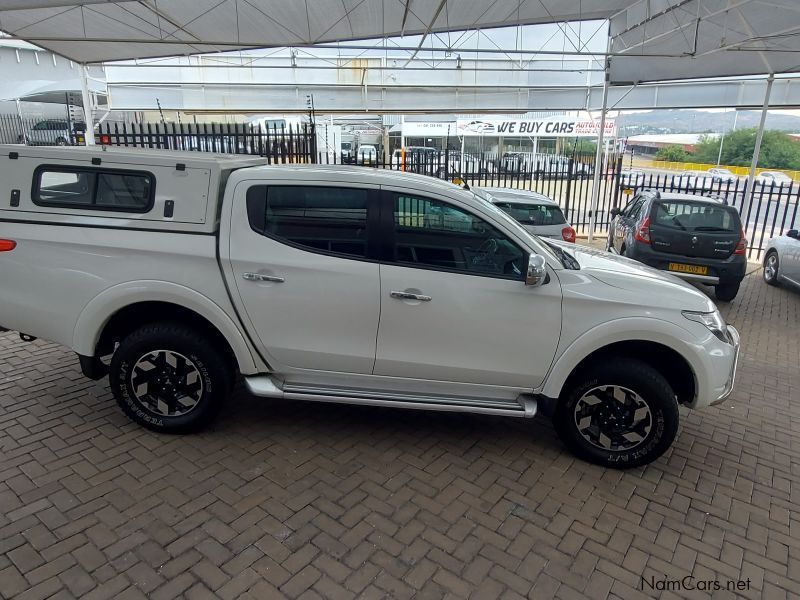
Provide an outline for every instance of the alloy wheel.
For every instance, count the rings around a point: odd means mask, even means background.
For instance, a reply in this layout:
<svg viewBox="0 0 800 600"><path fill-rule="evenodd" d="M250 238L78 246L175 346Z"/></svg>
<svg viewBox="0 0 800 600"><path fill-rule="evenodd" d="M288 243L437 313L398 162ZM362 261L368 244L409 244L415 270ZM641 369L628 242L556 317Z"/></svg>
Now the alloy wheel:
<svg viewBox="0 0 800 600"><path fill-rule="evenodd" d="M203 378L197 366L192 360L181 354L170 350L157 350L146 354L137 361L131 372L131 387L134 395L140 404L152 412L167 417L178 417L186 415L196 408L204 392Z"/></svg>
<svg viewBox="0 0 800 600"><path fill-rule="evenodd" d="M772 281L775 277L777 273L778 265L777 257L773 252L767 259L764 268L764 278L768 281Z"/></svg>
<svg viewBox="0 0 800 600"><path fill-rule="evenodd" d="M575 424L580 435L592 445L603 450L620 451L631 450L644 442L653 427L653 417L650 407L639 394L625 387L613 385L596 386L584 393L575 406L574 413Z"/></svg>

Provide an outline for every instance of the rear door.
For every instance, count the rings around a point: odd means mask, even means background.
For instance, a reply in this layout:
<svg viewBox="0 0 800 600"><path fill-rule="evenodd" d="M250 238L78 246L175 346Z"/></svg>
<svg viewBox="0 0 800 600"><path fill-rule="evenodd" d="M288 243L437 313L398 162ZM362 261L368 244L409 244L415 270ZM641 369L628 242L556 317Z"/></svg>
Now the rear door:
<svg viewBox="0 0 800 600"><path fill-rule="evenodd" d="M376 189L355 184L282 182L242 181L237 184L233 200L227 208L230 212L230 231L221 230L222 244L229 244L228 284L238 309L260 349L273 367L366 374L373 371L380 305L378 261L372 259L371 223L377 218Z"/></svg>
<svg viewBox="0 0 800 600"><path fill-rule="evenodd" d="M681 200L661 200L653 203L650 213L650 231L652 248L656 251L671 254L697 258L724 259L729 257L734 251L741 235L741 223L737 212L731 207L719 204Z"/></svg>

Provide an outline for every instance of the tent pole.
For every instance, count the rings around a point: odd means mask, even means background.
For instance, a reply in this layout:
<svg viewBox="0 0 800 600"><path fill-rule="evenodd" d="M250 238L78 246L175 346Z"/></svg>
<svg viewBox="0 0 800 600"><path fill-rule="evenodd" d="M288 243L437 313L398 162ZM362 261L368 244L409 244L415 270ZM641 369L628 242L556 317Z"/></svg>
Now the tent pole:
<svg viewBox="0 0 800 600"><path fill-rule="evenodd" d="M753 155L748 175L742 207L744 213L742 221L745 229L747 229L749 218L749 209L750 203L748 199L754 191L754 179L760 155L760 151L771 92L774 80L774 74L770 74L767 80L767 83L764 100L762 107L759 125L757 133Z"/></svg>
<svg viewBox="0 0 800 600"><path fill-rule="evenodd" d="M600 125L598 133L591 200L589 231L588 234L588 241L590 244L593 240L596 221L596 214L599 201L599 196L600 178L603 158L604 132L606 119L610 73L610 63L611 37L609 31L605 61L603 92Z"/></svg>
<svg viewBox="0 0 800 600"><path fill-rule="evenodd" d="M83 64L79 66L80 72L81 90L85 125L86 129L84 133L85 142L87 146L93 146L95 143L93 114L88 85L88 67Z"/></svg>

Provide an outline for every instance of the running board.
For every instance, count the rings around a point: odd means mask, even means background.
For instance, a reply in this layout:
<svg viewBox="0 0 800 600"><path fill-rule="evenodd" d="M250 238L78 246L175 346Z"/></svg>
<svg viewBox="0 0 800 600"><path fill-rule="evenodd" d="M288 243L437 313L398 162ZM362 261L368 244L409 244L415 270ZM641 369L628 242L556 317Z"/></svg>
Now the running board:
<svg viewBox="0 0 800 600"><path fill-rule="evenodd" d="M246 376L245 382L249 391L254 395L259 397L346 404L390 407L397 408L474 413L529 418L535 417L537 410L537 400L531 396L521 395L516 402L509 402L471 398L458 398L447 396L411 396L386 392L374 392L368 393L340 388L314 388L299 386L282 386L270 376Z"/></svg>

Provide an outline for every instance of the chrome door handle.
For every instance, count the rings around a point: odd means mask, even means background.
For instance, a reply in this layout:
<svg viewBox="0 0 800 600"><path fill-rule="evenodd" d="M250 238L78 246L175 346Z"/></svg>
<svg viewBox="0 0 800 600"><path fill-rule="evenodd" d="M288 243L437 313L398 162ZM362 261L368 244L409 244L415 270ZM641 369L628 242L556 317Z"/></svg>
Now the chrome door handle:
<svg viewBox="0 0 800 600"><path fill-rule="evenodd" d="M242 278L248 281L259 282L267 282L282 283L286 280L282 277L266 275L255 273L244 273Z"/></svg>
<svg viewBox="0 0 800 600"><path fill-rule="evenodd" d="M424 302L428 302L432 300L431 296L406 292L396 291L391 291L390 294L391 298L410 300L415 300Z"/></svg>

